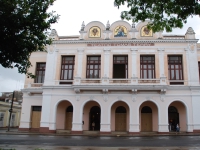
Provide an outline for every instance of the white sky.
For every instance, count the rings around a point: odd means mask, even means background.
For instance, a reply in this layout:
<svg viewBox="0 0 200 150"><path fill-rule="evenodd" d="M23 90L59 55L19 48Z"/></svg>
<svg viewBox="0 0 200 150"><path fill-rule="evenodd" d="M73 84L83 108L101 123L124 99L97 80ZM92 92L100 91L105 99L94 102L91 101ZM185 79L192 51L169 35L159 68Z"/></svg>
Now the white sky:
<svg viewBox="0 0 200 150"><path fill-rule="evenodd" d="M111 24L116 21L121 20L120 15L121 11L127 9L126 6L120 8L114 7L114 0L57 0L54 4L50 9L56 11L56 14L60 14L60 18L56 24L52 25L52 29L56 29L58 33L59 36L70 35L79 35L79 31L81 27L82 22L84 21L86 26L89 22L94 21L99 21L106 25L106 24L109 19L110 24ZM14 90L19 90L24 87L23 86L25 77L25 75L19 74L17 70L18 69L6 69L1 66L0 67L0 92L10 92ZM185 26L181 29L174 29L173 32L168 34L185 34L188 28L188 27L192 27L194 30L196 34L196 39L200 39L200 16L196 16L192 18L188 18L188 23L184 25ZM129 23L131 23L130 20Z"/></svg>

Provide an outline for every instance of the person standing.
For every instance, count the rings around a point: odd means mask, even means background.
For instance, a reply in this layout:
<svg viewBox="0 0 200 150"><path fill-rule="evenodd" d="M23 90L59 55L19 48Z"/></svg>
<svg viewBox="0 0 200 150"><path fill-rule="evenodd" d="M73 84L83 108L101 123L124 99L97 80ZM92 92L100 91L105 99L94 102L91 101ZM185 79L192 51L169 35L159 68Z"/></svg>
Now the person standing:
<svg viewBox="0 0 200 150"><path fill-rule="evenodd" d="M176 132L179 132L180 130L179 124L177 124L176 127Z"/></svg>

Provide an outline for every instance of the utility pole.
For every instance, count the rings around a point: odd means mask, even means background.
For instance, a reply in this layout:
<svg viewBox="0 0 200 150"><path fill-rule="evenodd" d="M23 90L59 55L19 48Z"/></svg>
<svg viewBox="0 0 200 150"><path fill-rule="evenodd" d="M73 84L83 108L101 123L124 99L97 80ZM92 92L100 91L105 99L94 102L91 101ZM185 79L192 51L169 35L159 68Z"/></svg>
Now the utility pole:
<svg viewBox="0 0 200 150"><path fill-rule="evenodd" d="M15 91L13 91L12 99L11 104L11 106L9 110L10 113L8 127L8 132L10 129L10 124L12 112L13 110L12 111L14 98Z"/></svg>

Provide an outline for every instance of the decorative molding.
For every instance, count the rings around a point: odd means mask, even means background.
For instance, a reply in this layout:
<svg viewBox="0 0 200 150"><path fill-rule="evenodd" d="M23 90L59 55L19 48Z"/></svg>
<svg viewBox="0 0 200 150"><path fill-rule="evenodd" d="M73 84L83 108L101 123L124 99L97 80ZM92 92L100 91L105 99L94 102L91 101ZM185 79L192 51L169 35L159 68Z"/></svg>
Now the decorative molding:
<svg viewBox="0 0 200 150"><path fill-rule="evenodd" d="M122 100L123 97L121 96L117 96L117 97L118 100Z"/></svg>
<svg viewBox="0 0 200 150"><path fill-rule="evenodd" d="M157 50L158 52L162 52L165 51L165 48L158 48Z"/></svg>
<svg viewBox="0 0 200 150"><path fill-rule="evenodd" d="M74 89L75 93L80 93L80 89Z"/></svg>
<svg viewBox="0 0 200 150"><path fill-rule="evenodd" d="M118 40L120 41L116 40L61 40L53 41L53 44L73 44L82 43L86 44L97 43L184 43L193 42L197 43L198 41L198 39L165 39L149 40L132 40L128 39L126 40Z"/></svg>
<svg viewBox="0 0 200 150"><path fill-rule="evenodd" d="M108 89L102 89L102 91L105 95L106 94L108 93Z"/></svg>
<svg viewBox="0 0 200 150"><path fill-rule="evenodd" d="M76 95L76 100L79 101L80 100L80 96L78 95Z"/></svg>
<svg viewBox="0 0 200 150"><path fill-rule="evenodd" d="M90 100L94 100L95 97L92 95L88 98L90 98Z"/></svg>
<svg viewBox="0 0 200 150"><path fill-rule="evenodd" d="M83 53L84 52L84 48L78 48L77 51L79 53Z"/></svg>
<svg viewBox="0 0 200 150"><path fill-rule="evenodd" d="M104 101L107 102L108 100L108 94L104 94L103 97Z"/></svg>

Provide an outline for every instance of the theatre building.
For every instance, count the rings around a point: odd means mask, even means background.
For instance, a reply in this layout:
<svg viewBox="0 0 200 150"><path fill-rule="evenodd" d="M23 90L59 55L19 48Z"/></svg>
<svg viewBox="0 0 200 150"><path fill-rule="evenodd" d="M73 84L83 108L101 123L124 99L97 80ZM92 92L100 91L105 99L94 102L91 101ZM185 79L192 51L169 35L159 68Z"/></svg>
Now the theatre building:
<svg viewBox="0 0 200 150"><path fill-rule="evenodd" d="M26 131L37 130L41 132L57 132L61 130L74 134L92 131L101 134L110 134L118 132L123 132L131 134L145 132L155 132L162 133L173 132L176 128L176 124L179 124L181 132L200 132L200 86L199 84L200 46L195 38L195 33L190 26L182 35L164 34L161 32L154 33L146 27L148 22L141 22L136 25L123 21L117 21L111 24L108 22L104 25L102 22L94 21L85 25L83 21L80 31L80 35L72 36L59 36L54 29L49 36L54 40L52 44L46 47L47 52L35 52L31 54L30 59L32 67L28 70L36 75L36 79L26 78L23 93L23 99L19 131Z"/></svg>

